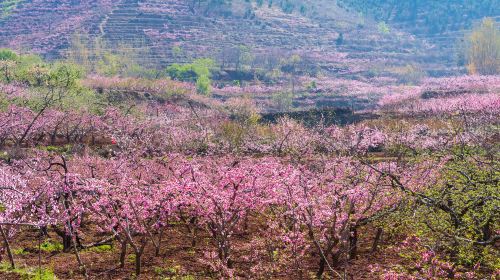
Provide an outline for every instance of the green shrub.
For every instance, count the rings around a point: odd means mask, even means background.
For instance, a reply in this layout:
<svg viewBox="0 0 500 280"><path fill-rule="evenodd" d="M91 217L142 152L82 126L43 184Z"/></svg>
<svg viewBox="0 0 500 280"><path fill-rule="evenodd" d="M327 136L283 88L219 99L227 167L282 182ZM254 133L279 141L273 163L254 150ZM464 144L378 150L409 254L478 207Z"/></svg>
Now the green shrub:
<svg viewBox="0 0 500 280"><path fill-rule="evenodd" d="M29 85L29 95L22 98L7 98L0 92L0 109L8 107L9 104L14 104L36 110L46 106L53 107L62 110L87 110L93 112L100 112L103 103L94 91L81 85L81 79L84 78L86 73L84 68L74 63L59 61L52 63L47 63L40 57L36 55L19 55L13 64L6 60L0 60L0 78L7 82L18 82ZM4 52L4 57L8 57L7 52Z"/></svg>
<svg viewBox="0 0 500 280"><path fill-rule="evenodd" d="M221 138L225 140L230 146L231 149L238 149L243 143L245 136L248 132L248 131L247 127L239 123L234 122L232 121L228 121L221 125Z"/></svg>
<svg viewBox="0 0 500 280"><path fill-rule="evenodd" d="M309 90L309 91L317 89L317 85L316 80L315 82L314 80L310 82L307 86L307 90Z"/></svg>
<svg viewBox="0 0 500 280"><path fill-rule="evenodd" d="M288 111L292 108L293 102L293 94L294 93L285 91L283 92L275 93L272 97L272 99L278 110L284 112L284 111Z"/></svg>
<svg viewBox="0 0 500 280"><path fill-rule="evenodd" d="M84 77L85 72L83 68L75 64L69 63L57 62L50 67L49 82L50 86L66 88L67 89L74 88L78 85L77 81Z"/></svg>
<svg viewBox="0 0 500 280"><path fill-rule="evenodd" d="M492 18L485 18L480 25L474 28L474 29L465 39L467 45L466 52L468 63L467 67L470 74L495 75L500 73L500 31L498 28L497 22Z"/></svg>
<svg viewBox="0 0 500 280"><path fill-rule="evenodd" d="M18 55L13 51L9 49L0 49L0 60L4 60L2 61L9 60L16 61L18 59Z"/></svg>
<svg viewBox="0 0 500 280"><path fill-rule="evenodd" d="M197 93L205 95L209 95L211 91L210 79L206 76L200 76L202 77L198 77L196 81L196 87Z"/></svg>
<svg viewBox="0 0 500 280"><path fill-rule="evenodd" d="M29 55L23 55L18 57L17 62L14 73L14 79L18 81L30 84L34 83L34 77L31 76L36 73L32 70L36 67L45 69L46 65L41 57L37 55Z"/></svg>
<svg viewBox="0 0 500 280"><path fill-rule="evenodd" d="M476 154L466 154L457 155L448 162L443 171L440 183L424 192L425 200L417 199L403 208L396 214L392 218L394 225L404 225L399 230L415 234L428 247L440 252L447 252L450 261L456 264L471 267L479 263L484 267L494 270L499 269L500 265L494 240L497 229L500 228L500 202L498 198L498 173L499 163L491 161ZM398 227L392 227L393 230Z"/></svg>
<svg viewBox="0 0 500 280"><path fill-rule="evenodd" d="M388 25L387 26L386 22L385 22L381 21L383 22L379 22L378 27L378 31L383 34L388 34L390 33L390 29Z"/></svg>
<svg viewBox="0 0 500 280"><path fill-rule="evenodd" d="M181 81L194 82L196 83L196 89L199 94L209 95L211 90L211 82L210 77L215 65L214 61L212 59L208 59L197 59L190 64L173 64L166 69L166 73L170 78Z"/></svg>
<svg viewBox="0 0 500 280"><path fill-rule="evenodd" d="M404 67L395 69L395 72L398 77L399 82L406 84L412 85L416 85L419 84L422 79L426 77L427 73L418 66L409 64Z"/></svg>
<svg viewBox="0 0 500 280"><path fill-rule="evenodd" d="M193 82L197 79L197 75L192 68L192 65L190 64L183 65L179 64L172 64L171 66L167 67L166 72L169 77L175 80L184 81L188 81Z"/></svg>

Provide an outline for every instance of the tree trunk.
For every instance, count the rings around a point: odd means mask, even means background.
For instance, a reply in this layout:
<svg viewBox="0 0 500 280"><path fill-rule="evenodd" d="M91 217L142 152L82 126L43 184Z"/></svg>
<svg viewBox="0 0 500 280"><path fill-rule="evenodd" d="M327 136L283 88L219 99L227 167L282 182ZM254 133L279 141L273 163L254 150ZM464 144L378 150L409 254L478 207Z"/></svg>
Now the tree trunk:
<svg viewBox="0 0 500 280"><path fill-rule="evenodd" d="M483 241L487 241L487 240L491 239L492 233L492 231L490 225L490 219L487 223L486 222L482 228L482 230L483 238L482 236Z"/></svg>
<svg viewBox="0 0 500 280"><path fill-rule="evenodd" d="M243 230L244 234L248 234L249 224L249 220L248 215L249 214L245 215L243 225Z"/></svg>
<svg viewBox="0 0 500 280"><path fill-rule="evenodd" d="M15 263L14 259L8 239L7 235L4 230L2 226L0 224L0 232L4 242L4 245L6 249L10 264L12 269L15 269Z"/></svg>
<svg viewBox="0 0 500 280"><path fill-rule="evenodd" d="M191 235L191 247L196 247L196 239L197 229L196 222L197 222L195 217L193 217L189 220L189 224L187 226L189 231Z"/></svg>
<svg viewBox="0 0 500 280"><path fill-rule="evenodd" d="M351 228L351 232L349 238L349 259L352 260L356 258L357 252L357 245L358 237L357 228L358 227L354 226Z"/></svg>
<svg viewBox="0 0 500 280"><path fill-rule="evenodd" d="M77 247L76 237L74 237L74 240L70 239L70 247L72 243L72 246L73 250L78 263L83 275L86 278L84 279L89 279L88 273L86 267L81 258Z"/></svg>
<svg viewBox="0 0 500 280"><path fill-rule="evenodd" d="M194 248L196 247L196 228L193 228L191 232L191 247Z"/></svg>
<svg viewBox="0 0 500 280"><path fill-rule="evenodd" d="M372 253L376 251L377 249L382 236L383 230L382 228L377 228L376 234L374 240L371 251Z"/></svg>
<svg viewBox="0 0 500 280"><path fill-rule="evenodd" d="M160 246L159 245L155 247L155 257L158 257L160 254Z"/></svg>
<svg viewBox="0 0 500 280"><path fill-rule="evenodd" d="M326 263L325 259L322 256L319 263L319 266L316 276L318 279L322 279L322 276L324 272Z"/></svg>
<svg viewBox="0 0 500 280"><path fill-rule="evenodd" d="M125 260L127 253L127 243L125 242L121 242L121 246L120 263L120 268L124 268L125 264Z"/></svg>
<svg viewBox="0 0 500 280"><path fill-rule="evenodd" d="M65 252L69 252L71 250L72 240L71 236L67 234L65 234L62 236L63 240L63 251Z"/></svg>
<svg viewBox="0 0 500 280"><path fill-rule="evenodd" d="M160 228L158 235L158 241L156 245L154 241L153 244L155 247L155 257L158 257L160 254L160 250L163 237L164 231L164 227Z"/></svg>
<svg viewBox="0 0 500 280"><path fill-rule="evenodd" d="M340 257L342 252L343 251L339 249L339 250L336 251L338 252L332 253L332 261L331 265L334 267L338 267L340 264Z"/></svg>
<svg viewBox="0 0 500 280"><path fill-rule="evenodd" d="M67 252L66 253L71 251L72 243L72 239L71 235L68 234L65 229L62 229L62 230L56 227L53 227L53 228L57 235L61 237L62 238L63 252Z"/></svg>
<svg viewBox="0 0 500 280"><path fill-rule="evenodd" d="M141 260L142 252L137 252L136 250L135 255L135 272L136 276L139 276L141 272Z"/></svg>

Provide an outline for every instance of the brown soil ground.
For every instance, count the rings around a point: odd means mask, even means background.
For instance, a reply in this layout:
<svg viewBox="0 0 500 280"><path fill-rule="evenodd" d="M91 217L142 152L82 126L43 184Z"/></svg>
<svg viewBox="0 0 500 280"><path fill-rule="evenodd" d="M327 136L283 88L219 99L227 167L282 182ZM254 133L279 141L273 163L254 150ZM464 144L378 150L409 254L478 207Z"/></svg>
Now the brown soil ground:
<svg viewBox="0 0 500 280"><path fill-rule="evenodd" d="M154 255L153 245L147 246L142 260L143 266L143 271L140 277L134 277L134 262L132 251L128 254L125 268L119 268L118 263L120 251L118 244L114 243L111 250L107 251L87 250L81 252L82 259L88 270L91 279L107 280L118 279L216 279L210 272L209 268L200 263L204 250L211 246L209 236L200 231L195 249L191 248L189 235L183 227L175 226L170 229L165 236L159 256ZM382 267L390 267L394 264L401 264L403 260L391 249L386 240L381 243L378 252L371 253L371 244L373 240L373 230L368 230L365 235L361 235L357 259L350 262L343 267L338 268L338 271L346 272L350 279L377 279L378 277L370 273L370 265L377 264ZM58 279L84 279L78 268L78 264L75 255L71 253L55 252L51 253L41 252L41 267L53 270ZM38 239L36 230L25 230L18 238L12 242L12 249L24 249L24 253L15 255L16 262L18 267L29 267L34 268L38 267ZM317 259L310 257L304 260L308 271L303 278L309 280L310 275L314 275L317 268ZM248 263L242 262L245 252L235 250L235 266L240 271L248 270ZM0 272L0 280L20 279L20 275L13 273ZM249 235L239 234L235 240L235 248L239 248L238 243L242 244L247 241ZM298 275L282 275L274 279L298 279ZM55 233L49 232L50 240L60 241ZM251 279L249 275L239 274L240 278ZM188 275L192 278L181 278ZM7 260L5 255L3 261Z"/></svg>

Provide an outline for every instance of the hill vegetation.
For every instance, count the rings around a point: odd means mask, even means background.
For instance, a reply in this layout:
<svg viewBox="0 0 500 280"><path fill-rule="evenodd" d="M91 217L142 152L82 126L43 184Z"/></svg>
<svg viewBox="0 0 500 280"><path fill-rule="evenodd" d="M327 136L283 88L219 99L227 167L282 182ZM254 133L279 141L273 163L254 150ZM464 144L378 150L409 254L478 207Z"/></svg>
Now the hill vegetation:
<svg viewBox="0 0 500 280"><path fill-rule="evenodd" d="M497 29L495 20L487 18L479 25L466 37L467 47L467 52L468 69L471 74L494 75L500 73L500 31Z"/></svg>
<svg viewBox="0 0 500 280"><path fill-rule="evenodd" d="M407 28L413 28L413 32L421 34L442 34L451 31L457 31L470 28L474 22L485 17L498 16L500 9L499 0L480 0L476 1L450 0L439 1L425 0L409 0L405 1L387 0L370 0L366 1L352 0L339 0L341 4L355 9L367 15L370 15L379 21L384 21L388 23L399 23Z"/></svg>
<svg viewBox="0 0 500 280"><path fill-rule="evenodd" d="M87 49L96 48L94 42L98 37L101 41L99 49L115 50L118 46L148 55L141 55L141 63L153 67L162 64L189 62L203 53L203 57L211 57L221 64L236 68L242 48L254 58L249 64L263 67L281 59L296 54L312 62L325 71L332 73L360 70L349 68L354 65L363 66L365 72L376 68L375 64L383 63L393 65L420 63L436 72L448 71L449 63L444 66L429 61L445 61L447 54L435 52L407 34L397 31L381 33L378 27L356 12L350 13L328 1L318 1L312 6L291 1L280 1L273 3L239 1L152 1L123 0L110 2L83 1L78 5L73 5L68 1L25 1L0 23L4 33L0 33L0 41L5 46L18 49L27 48L49 57L68 56L66 51L70 45L75 45L74 33L88 33L85 44ZM351 58L346 61L339 58Z"/></svg>

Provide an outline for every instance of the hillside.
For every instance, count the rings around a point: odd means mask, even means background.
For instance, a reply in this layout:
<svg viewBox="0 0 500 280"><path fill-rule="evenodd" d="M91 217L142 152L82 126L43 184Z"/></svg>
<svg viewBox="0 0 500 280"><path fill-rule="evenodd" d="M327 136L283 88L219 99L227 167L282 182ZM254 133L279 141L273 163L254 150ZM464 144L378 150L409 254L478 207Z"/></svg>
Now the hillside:
<svg viewBox="0 0 500 280"><path fill-rule="evenodd" d="M386 22L392 26L415 35L418 38L430 42L443 53L456 53L463 39L465 32L471 28L480 20L485 17L499 18L500 12L500 0L477 0L473 1L461 0L446 0L442 1L422 0L408 0L404 1L394 0L339 0L338 4L348 10L356 11L372 18L380 22ZM462 61L455 61L459 63Z"/></svg>
<svg viewBox="0 0 500 280"><path fill-rule="evenodd" d="M388 31L380 30L375 21L363 18L355 11L350 12L326 0L309 4L305 1L287 2L290 6L261 4L240 0L230 3L211 1L205 2L170 0L162 1L156 0L86 1L56 0L49 1L27 0L9 5L9 11L0 21L0 46L29 49L50 57L64 56L74 34L87 34L92 38L103 38L110 50L120 45L133 50L147 50L148 56L142 56L142 63L156 66L174 62L180 62L203 56L217 57L219 64L236 64L235 59L241 46L245 46L254 59L253 64L261 67L292 54L297 54L327 72L334 74L343 74L373 71L384 66L400 66L410 64L420 64L432 74L447 74L453 65L451 54L441 52L425 41L416 39L411 35L392 28ZM172 50L182 49L180 55Z"/></svg>
<svg viewBox="0 0 500 280"><path fill-rule="evenodd" d="M423 0L409 0L405 1L387 0L338 0L340 6L350 9L356 10L366 15L373 16L376 20L388 22L410 30L415 34L431 36L470 28L475 21L484 17L497 17L500 13L500 1L496 0L478 0L474 1L456 0L445 0L441 1Z"/></svg>
<svg viewBox="0 0 500 280"><path fill-rule="evenodd" d="M29 1L19 0L17 1L5 1L2 5L3 12L0 18L0 45L4 47L8 47L20 50L27 50L53 57L58 55L58 50L68 47L68 39L70 35L76 32L88 32L94 30L105 13L111 11L112 1L107 0L93 1L86 0L82 1L64 0L33 0Z"/></svg>

